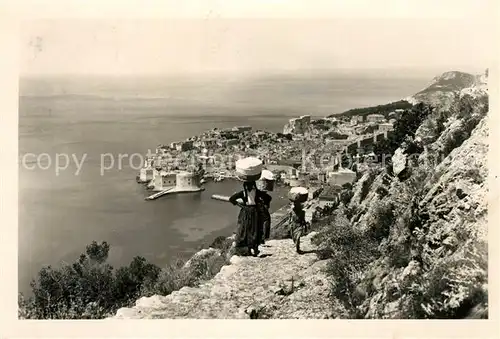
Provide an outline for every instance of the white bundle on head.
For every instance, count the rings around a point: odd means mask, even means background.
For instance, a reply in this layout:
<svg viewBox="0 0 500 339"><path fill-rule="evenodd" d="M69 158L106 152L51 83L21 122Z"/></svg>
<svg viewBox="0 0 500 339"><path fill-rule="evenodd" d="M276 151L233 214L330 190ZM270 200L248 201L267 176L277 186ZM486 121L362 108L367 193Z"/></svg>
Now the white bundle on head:
<svg viewBox="0 0 500 339"><path fill-rule="evenodd" d="M307 200L309 192L307 188L301 187L292 187L289 193L289 199L294 202L303 202Z"/></svg>
<svg viewBox="0 0 500 339"><path fill-rule="evenodd" d="M271 171L267 170L263 169L265 170L262 170L261 178L259 179L263 180L267 180L271 181L274 180L274 175Z"/></svg>
<svg viewBox="0 0 500 339"><path fill-rule="evenodd" d="M258 180L261 176L263 163L260 159L253 157L248 157L243 159L237 160L235 164L236 169L236 173L239 179L245 181L254 181Z"/></svg>
<svg viewBox="0 0 500 339"><path fill-rule="evenodd" d="M309 193L308 189L303 187L294 187L290 189L290 193L295 194L301 194L299 195L307 194Z"/></svg>
<svg viewBox="0 0 500 339"><path fill-rule="evenodd" d="M272 172L268 170L263 170L260 178L257 183L259 189L263 191L267 191L270 192L274 190L274 176Z"/></svg>

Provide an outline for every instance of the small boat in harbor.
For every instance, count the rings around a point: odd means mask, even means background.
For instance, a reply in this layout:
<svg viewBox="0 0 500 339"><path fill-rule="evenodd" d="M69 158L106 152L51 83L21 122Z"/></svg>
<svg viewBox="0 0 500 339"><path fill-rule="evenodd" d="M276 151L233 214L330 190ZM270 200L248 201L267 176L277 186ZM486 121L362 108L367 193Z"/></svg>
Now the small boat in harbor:
<svg viewBox="0 0 500 339"><path fill-rule="evenodd" d="M215 182L219 182L224 180L224 176L218 175L216 176L214 176L214 180Z"/></svg>
<svg viewBox="0 0 500 339"><path fill-rule="evenodd" d="M219 171L219 172L214 174L214 180L215 182L219 182L224 180L226 176L226 173L223 171Z"/></svg>

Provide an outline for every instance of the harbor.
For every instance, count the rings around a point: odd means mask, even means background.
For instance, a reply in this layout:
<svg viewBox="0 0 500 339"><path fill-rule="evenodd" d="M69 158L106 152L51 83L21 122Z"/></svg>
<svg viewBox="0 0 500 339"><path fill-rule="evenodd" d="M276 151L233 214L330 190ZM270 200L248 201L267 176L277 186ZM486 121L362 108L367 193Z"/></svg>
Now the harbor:
<svg viewBox="0 0 500 339"><path fill-rule="evenodd" d="M312 189L328 186L339 186L356 181L356 169L352 166L354 162L366 162L372 158L374 144L383 139L387 139L392 133L394 120L402 113L398 108L385 114L351 115L312 119L309 114L290 119L283 127L283 133L254 129L250 126L238 126L222 129L215 128L183 140L157 145L155 154L147 154L144 166L137 177L137 181L156 193L145 199L153 200L169 194L197 192L203 190L202 186L209 181L219 182L236 178L235 171L235 164L238 159L249 157L255 157L261 160L265 169L270 170L275 175L277 184L293 187L302 186ZM179 188L176 184L176 176L178 172L189 173L185 175L198 178L192 183Z"/></svg>

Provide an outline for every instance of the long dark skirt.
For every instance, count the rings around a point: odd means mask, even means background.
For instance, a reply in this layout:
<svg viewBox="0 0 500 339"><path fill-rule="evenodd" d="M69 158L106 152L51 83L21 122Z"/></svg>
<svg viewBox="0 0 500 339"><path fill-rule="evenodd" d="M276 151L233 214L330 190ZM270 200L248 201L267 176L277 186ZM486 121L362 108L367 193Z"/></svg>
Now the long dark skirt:
<svg viewBox="0 0 500 339"><path fill-rule="evenodd" d="M238 225L236 235L235 244L237 248L246 247L250 249L256 249L261 242L262 236L262 230L260 218L258 210L256 206L242 206L238 218Z"/></svg>

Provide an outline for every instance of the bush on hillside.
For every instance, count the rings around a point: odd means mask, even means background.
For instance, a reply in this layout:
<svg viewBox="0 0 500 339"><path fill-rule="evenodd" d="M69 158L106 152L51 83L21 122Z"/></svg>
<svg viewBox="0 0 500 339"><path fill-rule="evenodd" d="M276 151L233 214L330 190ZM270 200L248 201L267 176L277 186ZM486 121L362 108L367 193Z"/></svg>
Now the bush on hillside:
<svg viewBox="0 0 500 339"><path fill-rule="evenodd" d="M377 242L381 241L389 236L390 230L395 220L394 209L393 203L379 202L373 214L374 220L369 226L366 236L367 236L373 239Z"/></svg>
<svg viewBox="0 0 500 339"><path fill-rule="evenodd" d="M475 243L468 241L463 248L452 255L444 258L436 258L429 268L401 286L403 292L408 296L409 306L403 313L405 317L410 318L456 319L469 317L475 311L480 310L480 315L474 317L483 318L488 318L487 263L487 245L483 243Z"/></svg>
<svg viewBox="0 0 500 339"><path fill-rule="evenodd" d="M159 271L158 267L148 265L141 257L136 257L129 267L120 269L114 274L113 269L106 261L109 251L109 245L105 242L99 244L93 242L74 264L64 264L60 269L55 269L49 266L42 268L38 274L38 279L31 283L33 297L27 300L22 299L24 303L20 306L24 317L39 319L54 319L103 318L115 308L126 304L129 300L136 297L142 283L147 278L155 278Z"/></svg>
<svg viewBox="0 0 500 339"><path fill-rule="evenodd" d="M163 269L152 264L142 257L135 257L129 265L115 270L106 261L108 257L110 246L105 242L100 243L94 242L86 247L86 251L74 264L64 264L59 268L45 267L40 270L36 279L31 284L33 295L27 299L22 295L19 296L19 317L26 319L100 319L114 314L118 308L129 306L142 296L150 296L154 294L166 295L185 286L194 286L202 281L212 278L226 263L226 253L230 247L226 242L218 240L221 255L214 255L207 258L194 257L186 268L183 261L179 260Z"/></svg>
<svg viewBox="0 0 500 339"><path fill-rule="evenodd" d="M378 245L376 241L354 228L346 217L342 208L333 214L326 225L317 234L312 240L315 244L331 253L333 259L329 263L326 270L326 274L330 277L332 284L331 297L341 302L344 308L344 316L358 318L362 317L357 307L362 303L363 299L357 292L357 286L363 271L379 254L377 249Z"/></svg>
<svg viewBox="0 0 500 339"><path fill-rule="evenodd" d="M374 144L373 152L380 158L384 155L393 154L396 149L407 139L412 140L414 139L416 131L422 123L435 109L430 106L421 103L419 103L410 110L404 111L400 118L395 121L393 133L389 134L387 139L384 139Z"/></svg>
<svg viewBox="0 0 500 339"><path fill-rule="evenodd" d="M348 205L354 195L354 193L351 185L351 188L343 188L340 194L340 201L346 206Z"/></svg>
<svg viewBox="0 0 500 339"><path fill-rule="evenodd" d="M482 117L478 115L473 116L462 120L461 128L454 130L453 133L450 133L443 142L443 151L442 156L445 157L449 155L454 149L462 145L463 142L469 138L471 134L474 129L479 123Z"/></svg>

